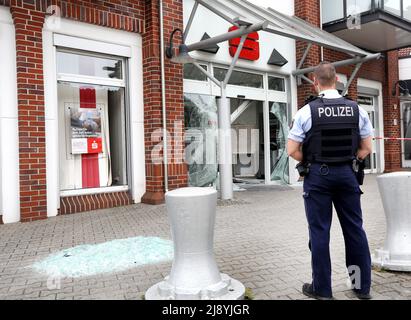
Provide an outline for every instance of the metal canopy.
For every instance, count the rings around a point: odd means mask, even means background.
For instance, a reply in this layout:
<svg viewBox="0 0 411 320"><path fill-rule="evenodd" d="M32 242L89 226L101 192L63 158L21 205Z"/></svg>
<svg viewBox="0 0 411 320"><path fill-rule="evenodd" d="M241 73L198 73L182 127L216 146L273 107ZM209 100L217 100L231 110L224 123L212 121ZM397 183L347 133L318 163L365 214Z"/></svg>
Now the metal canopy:
<svg viewBox="0 0 411 320"><path fill-rule="evenodd" d="M289 16L281 13L271 8L266 9L251 3L245 0L195 0L195 9L199 4L207 8L233 25L252 25L263 22L268 22L264 31L290 38L307 42L329 48L355 56L364 57L371 54L333 35L313 26L301 19L294 16ZM187 29L190 27L192 21L188 22ZM195 10L192 11L195 15Z"/></svg>
<svg viewBox="0 0 411 320"><path fill-rule="evenodd" d="M307 42L307 46L306 50L298 64L297 69L292 72L292 75L296 77L298 84L303 80L313 83L305 74L314 71L314 67L301 69L307 56L313 44L328 48L348 54L351 58L343 61L333 62L334 66L356 65L356 66L343 92L345 94L348 90L348 88L364 62L382 57L380 53L372 54L357 47L329 33L318 28L295 16L289 16L279 12L271 8L266 9L245 0L195 0L193 8L184 33L184 41L186 39L199 5L203 6L233 25L238 26L240 29L233 31L211 38L193 44L187 45L187 52L204 49L212 45L237 37L241 37L249 33L262 30L270 33L289 38L302 41Z"/></svg>

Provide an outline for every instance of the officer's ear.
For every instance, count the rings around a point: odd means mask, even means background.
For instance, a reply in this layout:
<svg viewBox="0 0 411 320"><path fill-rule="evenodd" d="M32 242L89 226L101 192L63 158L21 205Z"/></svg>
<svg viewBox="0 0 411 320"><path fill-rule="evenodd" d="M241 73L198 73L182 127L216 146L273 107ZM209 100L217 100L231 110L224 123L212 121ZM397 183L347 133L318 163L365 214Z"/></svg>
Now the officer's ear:
<svg viewBox="0 0 411 320"><path fill-rule="evenodd" d="M316 77L314 75L313 80L313 82L314 90L318 92L320 90L319 87L319 83Z"/></svg>

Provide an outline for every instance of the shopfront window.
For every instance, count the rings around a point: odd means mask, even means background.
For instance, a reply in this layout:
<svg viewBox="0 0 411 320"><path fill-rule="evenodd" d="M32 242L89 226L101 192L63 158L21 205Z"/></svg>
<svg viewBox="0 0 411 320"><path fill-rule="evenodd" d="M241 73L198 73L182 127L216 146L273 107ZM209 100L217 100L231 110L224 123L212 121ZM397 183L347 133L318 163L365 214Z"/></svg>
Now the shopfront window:
<svg viewBox="0 0 411 320"><path fill-rule="evenodd" d="M239 71L234 70L229 80L228 84L232 85L249 87L261 89L264 88L263 79L263 75ZM214 67L214 76L217 80L222 81L224 80L228 70L223 68Z"/></svg>
<svg viewBox="0 0 411 320"><path fill-rule="evenodd" d="M184 64L184 79L190 80L203 81L208 81L208 80L207 76L198 69L195 65L191 64ZM207 71L207 66L205 65L201 65L202 68Z"/></svg>
<svg viewBox="0 0 411 320"><path fill-rule="evenodd" d="M67 60L67 54L58 52L57 57L58 70L62 72L58 74L58 101L60 173L60 190L64 191L95 188L122 186L127 186L126 119L126 88L107 84L99 84L99 78L114 78L118 79L122 77L123 60L88 56L81 54L70 54L70 59ZM88 76L87 78L81 77L75 82L75 71L80 76ZM65 73L73 75L65 79Z"/></svg>
<svg viewBox="0 0 411 320"><path fill-rule="evenodd" d="M287 114L287 104L284 103L270 102L270 113L269 117L270 125L270 147L271 169L271 181L280 181L284 183L289 183L289 159L287 153L286 147L289 128Z"/></svg>
<svg viewBox="0 0 411 320"><path fill-rule="evenodd" d="M268 76L268 89L271 90L285 92L285 82L284 78L275 77L271 76Z"/></svg>

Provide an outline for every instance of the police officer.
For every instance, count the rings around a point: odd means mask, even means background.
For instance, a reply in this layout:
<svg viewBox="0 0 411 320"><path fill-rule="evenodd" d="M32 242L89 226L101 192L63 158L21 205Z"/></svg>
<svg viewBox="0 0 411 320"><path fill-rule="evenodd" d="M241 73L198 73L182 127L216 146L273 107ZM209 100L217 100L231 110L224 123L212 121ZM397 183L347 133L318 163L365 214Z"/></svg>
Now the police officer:
<svg viewBox="0 0 411 320"><path fill-rule="evenodd" d="M336 89L336 70L332 64L323 61L316 69L314 73L314 85L319 96L313 99L297 113L288 138L288 152L291 157L304 164L305 177L303 194L307 219L309 227L310 248L312 257L312 283L305 283L302 289L304 294L315 299L332 299L331 276L331 265L329 248L330 230L332 219L332 205L334 204L344 235L346 254L346 266L353 282L353 291L359 299L371 299L370 293L371 277L371 258L367 239L363 226L362 214L360 200L361 192L358 180L353 168L353 161L363 161L372 151L372 141L373 129L366 111L355 102L341 96Z"/></svg>

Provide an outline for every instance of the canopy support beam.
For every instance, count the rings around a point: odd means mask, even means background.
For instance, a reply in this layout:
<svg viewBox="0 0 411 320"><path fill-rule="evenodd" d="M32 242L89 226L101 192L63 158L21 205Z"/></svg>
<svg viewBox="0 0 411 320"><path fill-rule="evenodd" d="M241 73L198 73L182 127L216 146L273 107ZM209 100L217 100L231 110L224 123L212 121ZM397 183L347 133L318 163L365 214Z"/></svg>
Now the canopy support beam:
<svg viewBox="0 0 411 320"><path fill-rule="evenodd" d="M378 54L371 54L367 56L363 57L357 57L350 59L335 62L331 63L336 67L340 67L350 65L355 65L360 63L364 63L368 61L378 59L381 57L381 53L376 53ZM314 71L315 71L316 67L311 67L303 69L298 69L292 72L293 76L297 76L310 73Z"/></svg>
<svg viewBox="0 0 411 320"><path fill-rule="evenodd" d="M346 95L351 84L355 78L355 77L363 64L364 63L358 63L355 68L350 77L342 93L342 96L344 96Z"/></svg>
<svg viewBox="0 0 411 320"><path fill-rule="evenodd" d="M304 80L313 85L314 85L314 81L311 80L311 79L304 75L299 75L298 77Z"/></svg>

